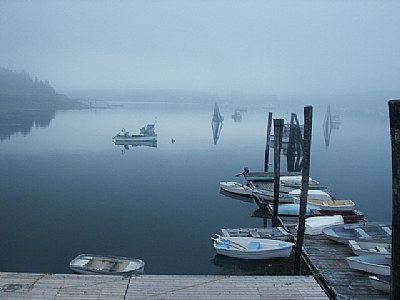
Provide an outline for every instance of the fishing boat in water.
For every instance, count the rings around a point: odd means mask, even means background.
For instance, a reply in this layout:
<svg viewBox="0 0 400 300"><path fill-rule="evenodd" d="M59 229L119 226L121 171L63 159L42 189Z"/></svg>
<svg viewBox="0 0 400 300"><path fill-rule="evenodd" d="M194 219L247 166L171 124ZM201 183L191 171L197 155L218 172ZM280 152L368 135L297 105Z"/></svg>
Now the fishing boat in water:
<svg viewBox="0 0 400 300"><path fill-rule="evenodd" d="M70 262L70 269L76 272L81 274L96 275L129 275L136 273L144 273L144 263L142 260L125 257L114 256L110 256L91 254L80 254Z"/></svg>
<svg viewBox="0 0 400 300"><path fill-rule="evenodd" d="M121 129L122 133L116 135L112 138L114 142L120 143L123 142L149 142L156 141L157 139L157 135L155 132L155 124L147 124L146 126L140 129L140 133L138 134L131 134L123 129L125 128Z"/></svg>

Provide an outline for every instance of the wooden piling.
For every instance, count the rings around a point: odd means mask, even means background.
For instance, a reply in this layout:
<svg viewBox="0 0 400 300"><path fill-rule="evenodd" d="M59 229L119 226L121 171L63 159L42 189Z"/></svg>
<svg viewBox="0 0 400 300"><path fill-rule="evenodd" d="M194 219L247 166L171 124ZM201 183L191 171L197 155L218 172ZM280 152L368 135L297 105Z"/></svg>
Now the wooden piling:
<svg viewBox="0 0 400 300"><path fill-rule="evenodd" d="M282 131L284 124L284 120L282 119L274 119L274 198L273 221L275 227L276 225L276 221L278 217L278 208L279 198L280 186L279 188L280 182L280 159L282 139Z"/></svg>
<svg viewBox="0 0 400 300"><path fill-rule="evenodd" d="M390 295L390 299L400 299L400 100L389 100L390 129L392 150L392 254Z"/></svg>
<svg viewBox="0 0 400 300"><path fill-rule="evenodd" d="M270 141L270 137L272 118L272 112L269 112L268 117L267 129L266 144L265 152L264 167L264 172L268 172L269 160L269 155Z"/></svg>
<svg viewBox="0 0 400 300"><path fill-rule="evenodd" d="M300 275L301 256L303 244L305 227L305 217L307 201L308 190L309 180L310 158L311 139L312 133L312 106L305 106L304 109L304 129L303 152L302 181L300 200L299 221L298 225L297 240L295 250L294 275Z"/></svg>

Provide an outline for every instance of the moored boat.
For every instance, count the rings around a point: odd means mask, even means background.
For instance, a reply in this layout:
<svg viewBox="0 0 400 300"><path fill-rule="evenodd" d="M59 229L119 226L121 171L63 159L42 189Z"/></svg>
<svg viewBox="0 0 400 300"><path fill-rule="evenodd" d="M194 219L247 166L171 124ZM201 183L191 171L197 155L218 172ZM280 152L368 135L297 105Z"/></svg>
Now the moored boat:
<svg viewBox="0 0 400 300"><path fill-rule="evenodd" d="M392 244L390 243L383 243L375 242L361 241L349 240L349 245L351 249L354 254L359 256L364 255L374 254L378 255L386 255L391 254L392 250Z"/></svg>
<svg viewBox="0 0 400 300"><path fill-rule="evenodd" d="M349 240L364 241L374 241L382 243L391 241L392 237L392 227L390 223L364 222L359 222L359 223L336 225L329 228L323 230L324 235L325 235L331 240L348 245Z"/></svg>
<svg viewBox="0 0 400 300"><path fill-rule="evenodd" d="M334 215L336 216L328 216L312 217L305 219L305 229L304 233L308 235L317 235L322 234L323 229L336 225L342 224L344 223L343 218L343 217L339 215Z"/></svg>
<svg viewBox="0 0 400 300"><path fill-rule="evenodd" d="M390 255L363 255L361 256L347 257L346 260L350 268L374 274L385 275L390 275L390 271L391 257Z"/></svg>
<svg viewBox="0 0 400 300"><path fill-rule="evenodd" d="M81 254L74 258L70 263L70 269L76 272L81 274L116 275L130 275L136 273L142 273L144 270L144 263L142 260L125 257L114 256L110 256L91 254Z"/></svg>
<svg viewBox="0 0 400 300"><path fill-rule="evenodd" d="M290 242L280 241L282 240L265 239L246 237L232 237L226 238L216 234L217 238L212 238L214 248L218 254L241 259L271 259L285 257L290 257L294 244Z"/></svg>
<svg viewBox="0 0 400 300"><path fill-rule="evenodd" d="M309 199L306 203L311 204L318 208L319 209L329 210L346 211L350 210L350 211L355 209L355 205L353 201L351 200L327 200ZM300 202L300 198L296 197L294 197L295 201L295 203L299 203Z"/></svg>
<svg viewBox="0 0 400 300"><path fill-rule="evenodd" d="M249 186L236 182L220 182L220 188L231 193L233 193L243 195L252 195L253 191Z"/></svg>
<svg viewBox="0 0 400 300"><path fill-rule="evenodd" d="M255 197L259 200L263 200L271 202L275 201L274 200L274 191L270 189L264 189L256 188L252 190L253 197L254 196ZM278 195L279 203L294 203L294 199L291 195L283 193L279 193Z"/></svg>
<svg viewBox="0 0 400 300"><path fill-rule="evenodd" d="M114 142L143 142L156 141L157 139L157 135L155 132L155 124L149 124L144 127L140 129L140 133L138 134L131 134L128 132L123 128L122 130L122 134L118 134L116 135L112 138Z"/></svg>
<svg viewBox="0 0 400 300"><path fill-rule="evenodd" d="M320 190L308 190L307 194L307 198L309 199L322 200L331 200L333 199L331 195L328 193L324 191ZM290 195L294 197L300 197L301 195L301 189L297 189L289 192L289 196Z"/></svg>
<svg viewBox="0 0 400 300"><path fill-rule="evenodd" d="M311 211L314 216L322 216L337 215L341 215L343 218L345 223L351 223L358 222L364 220L364 215L361 211L357 210L336 210L316 209L312 209Z"/></svg>

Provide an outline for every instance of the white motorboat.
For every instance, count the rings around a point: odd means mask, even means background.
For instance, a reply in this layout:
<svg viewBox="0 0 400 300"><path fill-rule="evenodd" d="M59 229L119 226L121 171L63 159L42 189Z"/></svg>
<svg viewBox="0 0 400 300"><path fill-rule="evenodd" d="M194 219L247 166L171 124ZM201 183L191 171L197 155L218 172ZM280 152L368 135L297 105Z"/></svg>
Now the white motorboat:
<svg viewBox="0 0 400 300"><path fill-rule="evenodd" d="M215 238L211 238L214 242L214 248L218 254L241 259L264 259L285 258L290 256L294 245L293 243L279 240L245 237L231 237L227 238L219 235Z"/></svg>
<svg viewBox="0 0 400 300"><path fill-rule="evenodd" d="M130 275L136 273L144 273L144 263L142 260L125 257L113 256L108 256L92 254L80 254L70 262L70 269L78 273L83 274L89 274L94 275L98 274L103 275Z"/></svg>
<svg viewBox="0 0 400 300"><path fill-rule="evenodd" d="M114 142L147 142L156 141L157 139L157 135L155 132L155 124L149 124L144 127L140 129L140 133L138 134L131 134L128 132L123 128L122 130L122 134L118 134L116 135L112 138Z"/></svg>
<svg viewBox="0 0 400 300"><path fill-rule="evenodd" d="M350 268L370 273L381 275L390 275L390 271L391 257L390 255L363 255L361 256L347 257L346 260Z"/></svg>
<svg viewBox="0 0 400 300"><path fill-rule="evenodd" d="M361 241L349 240L349 245L351 249L354 254L359 256L362 255L377 254L382 255L386 255L391 254L392 250L392 244L390 243L381 243L377 242Z"/></svg>
<svg viewBox="0 0 400 300"><path fill-rule="evenodd" d="M369 276L369 279L371 284L375 289L386 293L390 293L390 285L391 277L387 275L371 275L373 276Z"/></svg>
<svg viewBox="0 0 400 300"><path fill-rule="evenodd" d="M334 241L348 245L350 240L363 241L372 241L382 243L391 242L392 236L392 231L390 223L364 222L359 222L359 223L336 225L329 228L324 229L323 232L328 238Z"/></svg>
<svg viewBox="0 0 400 300"><path fill-rule="evenodd" d="M220 182L220 188L231 193L233 193L243 195L252 195L253 191L250 187L244 184L239 183L235 182Z"/></svg>

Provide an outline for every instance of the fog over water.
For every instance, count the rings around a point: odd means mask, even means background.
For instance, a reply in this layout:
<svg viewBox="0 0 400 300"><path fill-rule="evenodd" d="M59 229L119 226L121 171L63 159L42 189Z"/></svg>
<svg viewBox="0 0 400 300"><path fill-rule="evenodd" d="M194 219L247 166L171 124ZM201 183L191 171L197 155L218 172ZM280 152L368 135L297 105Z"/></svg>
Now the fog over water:
<svg viewBox="0 0 400 300"><path fill-rule="evenodd" d="M400 20L398 16L400 1L300 1L185 1L181 0L165 1L15 1L1 0L0 5L0 65L19 71L24 70L39 78L48 79L56 90L85 89L175 89L225 91L240 90L273 94L338 94L377 91L395 91L399 89Z"/></svg>

